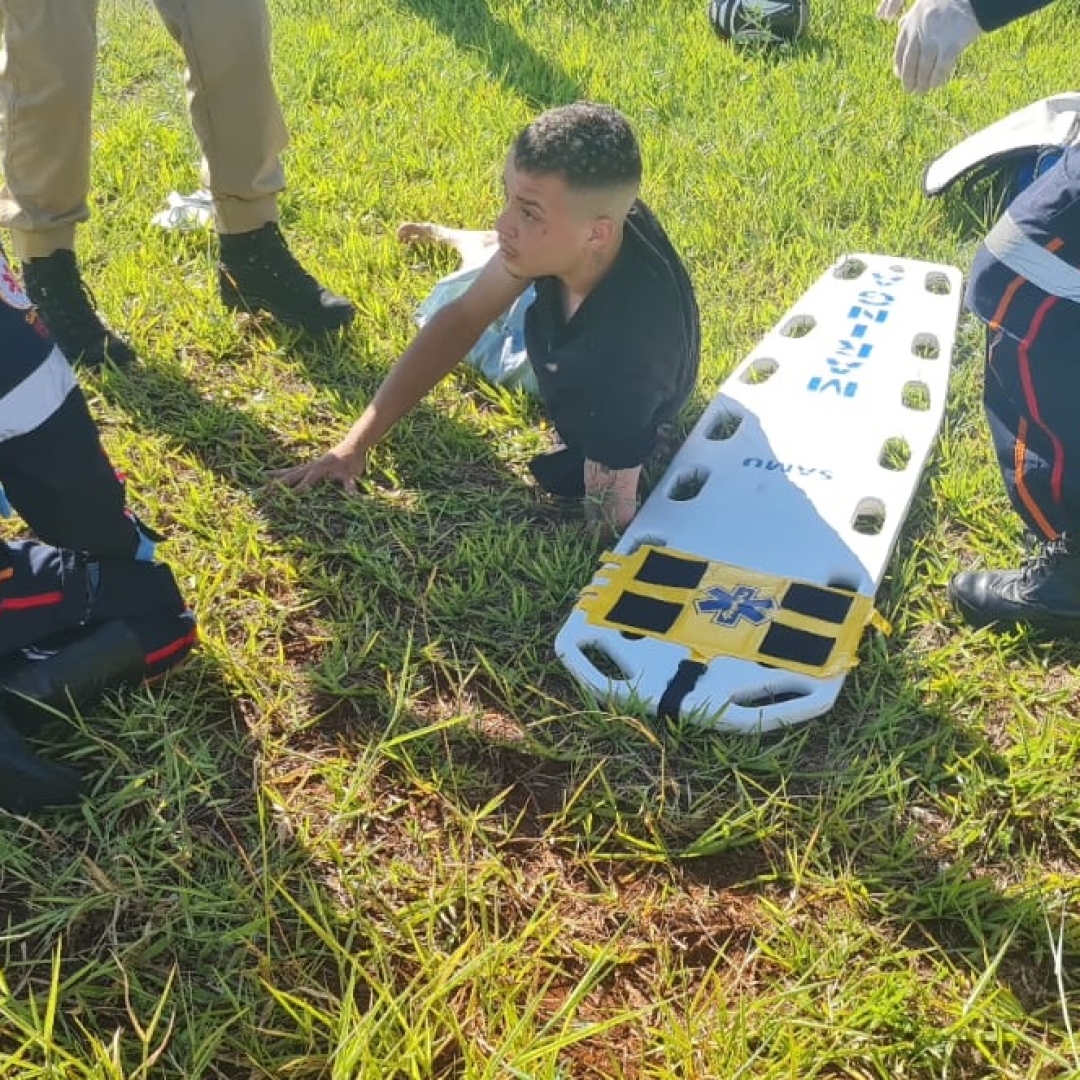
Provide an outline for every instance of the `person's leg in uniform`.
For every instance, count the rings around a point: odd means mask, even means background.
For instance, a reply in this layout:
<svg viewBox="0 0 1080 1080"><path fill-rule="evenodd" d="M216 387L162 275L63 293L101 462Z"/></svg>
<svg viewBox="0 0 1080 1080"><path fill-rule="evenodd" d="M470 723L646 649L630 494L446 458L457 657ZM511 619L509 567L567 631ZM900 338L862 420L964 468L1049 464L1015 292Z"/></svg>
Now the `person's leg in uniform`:
<svg viewBox="0 0 1080 1080"><path fill-rule="evenodd" d="M223 303L233 310L266 311L281 322L316 334L346 326L356 314L352 303L322 286L292 255L278 227L277 198L285 183L279 156L287 143L287 132L272 79L270 23L264 0L153 0L167 28L184 50L187 63L187 88L191 121L203 153L203 179L213 196L220 247L219 286Z"/></svg>
<svg viewBox="0 0 1080 1080"><path fill-rule="evenodd" d="M1080 306L1057 296L1027 297L1030 313L1024 335L1000 329L990 332L985 372L984 405L1004 483L1012 504L1037 542L1032 556L1021 569L960 573L949 584L949 597L971 625L1027 623L1057 633L1080 633L1080 439L1076 432L1076 413L1080 392Z"/></svg>
<svg viewBox="0 0 1080 1080"><path fill-rule="evenodd" d="M17 511L36 536L33 541L0 541L0 699L0 808L24 812L77 802L82 789L77 773L40 757L22 740L66 708L93 701L104 689L155 676L182 660L196 644L196 626L167 565L152 560L157 536L126 509L124 485L112 467L69 364L54 343L0 253L0 452L0 482L5 512Z"/></svg>
<svg viewBox="0 0 1080 1080"><path fill-rule="evenodd" d="M1080 524L1080 462L1074 460L1076 401L1080 393L1080 371L1074 358L1080 356L1077 339L1080 334L1080 320L1073 318L1071 328L1048 325L1026 342L1002 334L990 343L984 391L984 406L1005 487L1015 511L1023 520L1030 534L1041 540L1053 540L1064 534L1073 535ZM1051 296L1042 307L1069 308L1068 302Z"/></svg>
<svg viewBox="0 0 1080 1080"><path fill-rule="evenodd" d="M158 535L144 526L126 508L124 487L108 458L75 375L19 286L0 250L0 442L0 491L42 542L89 551L102 556L136 557L152 552Z"/></svg>
<svg viewBox="0 0 1080 1080"><path fill-rule="evenodd" d="M62 351L71 362L97 366L109 360L122 365L134 360L132 348L104 325L80 274L74 250L76 225L88 218L87 197L90 175L91 111L97 48L97 0L0 0L4 49L0 55L0 114L4 186L0 193L0 225L10 229L14 250L21 263L26 288Z"/></svg>

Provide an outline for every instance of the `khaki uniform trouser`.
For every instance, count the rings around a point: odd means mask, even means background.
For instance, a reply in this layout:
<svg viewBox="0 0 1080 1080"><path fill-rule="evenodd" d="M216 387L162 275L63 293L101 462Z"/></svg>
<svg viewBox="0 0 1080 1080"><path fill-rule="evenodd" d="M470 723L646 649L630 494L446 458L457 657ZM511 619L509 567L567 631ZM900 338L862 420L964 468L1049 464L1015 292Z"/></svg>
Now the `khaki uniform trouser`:
<svg viewBox="0 0 1080 1080"><path fill-rule="evenodd" d="M24 260L74 246L75 225L88 217L92 104L97 52L97 0L0 0L3 40L0 56L0 165L5 183L0 193L0 225L11 229L15 253ZM202 180L213 193L218 230L227 233L247 232L277 218L277 193L285 186L280 157L288 137L271 74L269 18L264 0L153 0L167 29L183 49L187 63L186 88L191 121L203 154Z"/></svg>

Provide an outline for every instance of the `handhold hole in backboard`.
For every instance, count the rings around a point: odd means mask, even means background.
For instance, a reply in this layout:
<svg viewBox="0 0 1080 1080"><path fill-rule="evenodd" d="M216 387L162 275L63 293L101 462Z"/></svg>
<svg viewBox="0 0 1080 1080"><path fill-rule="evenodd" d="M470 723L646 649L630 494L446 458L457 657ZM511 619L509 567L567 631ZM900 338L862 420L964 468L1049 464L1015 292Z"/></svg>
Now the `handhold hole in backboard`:
<svg viewBox="0 0 1080 1080"><path fill-rule="evenodd" d="M937 359L940 355L940 344L937 336L931 333L919 333L913 338L911 351L914 356L925 359Z"/></svg>
<svg viewBox="0 0 1080 1080"><path fill-rule="evenodd" d="M778 361L771 358L757 358L747 366L740 376L742 382L752 385L757 385L765 382L775 374L779 367Z"/></svg>
<svg viewBox="0 0 1080 1080"><path fill-rule="evenodd" d="M854 593L858 591L858 582L853 580L837 576L831 576L826 583L826 587Z"/></svg>
<svg viewBox="0 0 1080 1080"><path fill-rule="evenodd" d="M926 384L920 381L912 380L905 384L901 393L901 402L903 406L914 411L927 411L930 407L930 392Z"/></svg>
<svg viewBox="0 0 1080 1080"><path fill-rule="evenodd" d="M867 264L861 260L853 258L846 258L834 269L833 277L843 280L853 280L859 277L867 268Z"/></svg>
<svg viewBox="0 0 1080 1080"><path fill-rule="evenodd" d="M667 539L653 535L644 534L635 538L626 554L632 554L646 546L658 548L665 548L667 545Z"/></svg>
<svg viewBox="0 0 1080 1080"><path fill-rule="evenodd" d="M951 292L952 286L947 275L939 271L932 271L926 274L925 283L926 291L936 295L946 295Z"/></svg>
<svg viewBox="0 0 1080 1080"><path fill-rule="evenodd" d="M708 479L709 473L708 469L696 468L682 473L676 477L668 491L668 498L677 502L687 502L694 498L700 493Z"/></svg>
<svg viewBox="0 0 1080 1080"><path fill-rule="evenodd" d="M630 641L635 641L642 640L646 635L626 630L619 631L621 637Z"/></svg>
<svg viewBox="0 0 1080 1080"><path fill-rule="evenodd" d="M880 499L871 497L861 499L856 507L852 522L852 528L858 533L869 536L875 536L881 533L886 519L886 509L884 504Z"/></svg>
<svg viewBox="0 0 1080 1080"><path fill-rule="evenodd" d="M596 670L601 676L614 681L627 681L628 674L614 657L599 643L594 642L585 644L580 647L581 654Z"/></svg>
<svg viewBox="0 0 1080 1080"><path fill-rule="evenodd" d="M810 333L816 325L816 321L812 315L796 315L786 322L779 331L782 336L792 338L801 338Z"/></svg>
<svg viewBox="0 0 1080 1080"><path fill-rule="evenodd" d="M887 438L882 445L878 460L878 464L883 468L890 471L899 472L906 470L911 459L911 449L906 439L897 436Z"/></svg>
<svg viewBox="0 0 1080 1080"><path fill-rule="evenodd" d="M801 689L774 689L764 688L752 693L732 695L731 703L746 708L762 708L804 698L809 696L809 691Z"/></svg>
<svg viewBox="0 0 1080 1080"><path fill-rule="evenodd" d="M723 441L732 437L741 425L742 416L728 409L722 408L709 424L705 432L706 438L712 441Z"/></svg>

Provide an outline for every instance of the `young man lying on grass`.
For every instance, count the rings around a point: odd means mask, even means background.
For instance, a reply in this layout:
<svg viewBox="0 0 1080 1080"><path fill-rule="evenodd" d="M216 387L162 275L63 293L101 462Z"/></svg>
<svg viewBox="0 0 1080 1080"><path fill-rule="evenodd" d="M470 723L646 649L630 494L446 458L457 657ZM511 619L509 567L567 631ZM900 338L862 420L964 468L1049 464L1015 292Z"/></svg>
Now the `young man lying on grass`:
<svg viewBox="0 0 1080 1080"><path fill-rule="evenodd" d="M564 446L529 463L539 485L553 494L584 498L586 519L602 532L621 532L636 513L640 468L656 447L658 432L675 418L693 389L699 362L699 317L690 279L660 224L638 197L642 171L639 147L625 117L612 107L581 102L544 112L521 132L510 150L504 169L505 203L493 229L493 254L468 290L433 314L392 368L361 417L336 447L313 461L271 474L279 481L300 491L323 479L336 480L352 491L374 445L442 378L458 364L483 333L533 282L537 296L525 315L525 343L547 415ZM428 225L402 226L401 238L458 241L469 235Z"/></svg>

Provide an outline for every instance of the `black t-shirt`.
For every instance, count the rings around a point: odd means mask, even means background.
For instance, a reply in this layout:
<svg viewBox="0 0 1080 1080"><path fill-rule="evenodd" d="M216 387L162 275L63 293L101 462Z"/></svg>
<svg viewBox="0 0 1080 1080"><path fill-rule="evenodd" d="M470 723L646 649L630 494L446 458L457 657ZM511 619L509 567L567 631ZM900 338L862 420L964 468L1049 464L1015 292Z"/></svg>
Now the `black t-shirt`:
<svg viewBox="0 0 1080 1080"><path fill-rule="evenodd" d="M625 222L623 243L613 265L567 322L561 283L554 276L535 280L536 298L525 315L526 346L548 417L568 447L609 468L620 469L641 465L654 449L658 427L674 419L692 391L697 376L700 348L699 316L691 282L675 250L652 212L638 199Z"/></svg>

